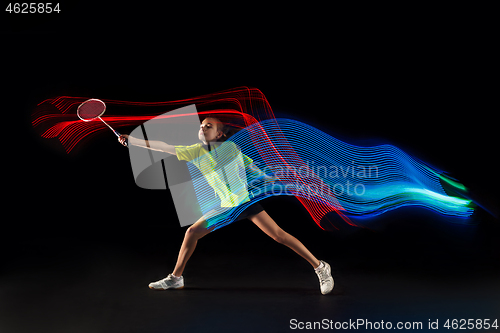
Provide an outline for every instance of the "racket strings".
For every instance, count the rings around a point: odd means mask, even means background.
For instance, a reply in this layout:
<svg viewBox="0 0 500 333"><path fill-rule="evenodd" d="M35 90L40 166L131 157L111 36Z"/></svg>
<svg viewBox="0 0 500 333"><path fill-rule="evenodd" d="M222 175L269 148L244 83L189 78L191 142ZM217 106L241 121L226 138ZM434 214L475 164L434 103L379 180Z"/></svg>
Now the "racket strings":
<svg viewBox="0 0 500 333"><path fill-rule="evenodd" d="M91 120L96 118L100 116L103 112L105 108L103 103L102 102L94 101L89 101L89 102L82 104L80 108L78 110L78 114L81 119L86 120Z"/></svg>

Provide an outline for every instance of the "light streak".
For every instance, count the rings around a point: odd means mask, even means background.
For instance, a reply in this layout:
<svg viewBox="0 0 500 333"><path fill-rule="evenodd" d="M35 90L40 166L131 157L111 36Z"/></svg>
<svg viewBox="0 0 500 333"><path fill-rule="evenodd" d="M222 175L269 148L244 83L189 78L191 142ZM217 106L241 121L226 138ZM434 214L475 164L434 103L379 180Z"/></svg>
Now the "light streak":
<svg viewBox="0 0 500 333"><path fill-rule="evenodd" d="M108 108L102 118L115 128L140 125L153 118L167 122L182 121L182 117L165 115L168 111L195 103L200 116L211 114L240 131L230 138L241 150L246 155L253 159L256 166L268 173L273 173L280 179L273 183L248 174L247 181L252 200L213 217L209 222L213 229L217 229L234 221L238 214L252 203L277 195L293 195L302 203L318 226L322 227L321 222L329 212L336 212L347 224L361 226L360 222L352 222L355 217L370 218L401 207L416 206L428 208L440 214L462 217L469 217L473 212L470 200L447 195L441 184L441 180L459 190L465 190L462 184L443 176L440 172L391 145L360 147L343 142L309 125L291 119L276 119L267 100L259 89L243 87L212 94L166 102L136 102L102 99ZM62 96L44 101L37 106L32 115L32 124L42 137L58 139L67 153L73 153L84 142L95 138L110 130L101 122L83 122L76 117L77 106L90 97L78 97ZM201 207L210 207L214 202L204 198L200 187L199 203Z"/></svg>

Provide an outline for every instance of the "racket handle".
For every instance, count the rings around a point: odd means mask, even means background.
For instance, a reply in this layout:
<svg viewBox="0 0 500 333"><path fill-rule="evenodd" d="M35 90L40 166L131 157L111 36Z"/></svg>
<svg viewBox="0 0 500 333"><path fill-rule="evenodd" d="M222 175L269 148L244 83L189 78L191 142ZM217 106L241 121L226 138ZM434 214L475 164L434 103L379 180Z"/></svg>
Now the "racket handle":
<svg viewBox="0 0 500 333"><path fill-rule="evenodd" d="M121 135L120 133L113 129L112 130L117 137L119 138ZM124 143L123 143L125 147L128 147L128 139L126 139Z"/></svg>
<svg viewBox="0 0 500 333"><path fill-rule="evenodd" d="M101 118L99 117L98 117L108 128L112 130L115 135L119 138L121 135L120 133L115 130ZM128 147L128 143L126 140L125 145L127 147Z"/></svg>
<svg viewBox="0 0 500 333"><path fill-rule="evenodd" d="M122 136L121 135L120 133L113 129L112 128L113 133L118 137Z"/></svg>
<svg viewBox="0 0 500 333"><path fill-rule="evenodd" d="M125 139L125 140L123 144L125 147L128 147L128 139ZM113 131L118 138L122 135L118 132L114 130Z"/></svg>
<svg viewBox="0 0 500 333"><path fill-rule="evenodd" d="M118 138L122 135L120 133L109 126L108 126ZM126 139L125 143L124 141L124 146L127 147L128 147L128 139Z"/></svg>

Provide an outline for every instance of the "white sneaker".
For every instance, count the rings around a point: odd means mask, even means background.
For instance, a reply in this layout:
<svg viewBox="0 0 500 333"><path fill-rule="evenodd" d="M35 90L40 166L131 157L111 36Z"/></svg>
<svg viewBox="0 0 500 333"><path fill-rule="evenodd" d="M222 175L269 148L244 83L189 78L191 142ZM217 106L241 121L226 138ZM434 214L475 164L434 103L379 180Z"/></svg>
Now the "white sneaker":
<svg viewBox="0 0 500 333"><path fill-rule="evenodd" d="M150 283L149 286L150 289L158 290L177 289L182 289L184 286L184 280L182 276L180 278L176 278L171 274L170 273L167 277L161 280L154 282Z"/></svg>
<svg viewBox="0 0 500 333"><path fill-rule="evenodd" d="M334 284L334 280L331 274L331 268L329 264L321 260L319 261L322 262L324 266L320 269L315 271L318 276L320 283L320 289L322 294L325 295L329 293L333 290Z"/></svg>

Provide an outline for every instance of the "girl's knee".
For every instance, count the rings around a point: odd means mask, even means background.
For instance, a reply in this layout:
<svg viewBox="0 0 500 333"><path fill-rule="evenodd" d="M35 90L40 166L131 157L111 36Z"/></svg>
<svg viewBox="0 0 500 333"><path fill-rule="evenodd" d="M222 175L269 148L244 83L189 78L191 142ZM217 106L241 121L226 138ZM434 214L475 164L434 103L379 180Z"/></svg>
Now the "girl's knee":
<svg viewBox="0 0 500 333"><path fill-rule="evenodd" d="M281 229L279 229L273 234L272 238L277 242L281 244L286 244L286 240L288 235L288 233L287 233Z"/></svg>
<svg viewBox="0 0 500 333"><path fill-rule="evenodd" d="M186 236L189 237L193 237L200 238L204 236L208 233L208 229L197 226L191 225L186 231Z"/></svg>
<svg viewBox="0 0 500 333"><path fill-rule="evenodd" d="M198 232L198 228L193 226L193 225L189 227L186 231L186 235L188 236L192 236L197 234Z"/></svg>

